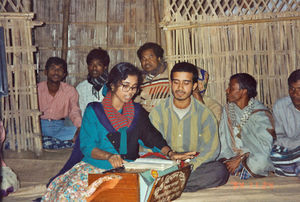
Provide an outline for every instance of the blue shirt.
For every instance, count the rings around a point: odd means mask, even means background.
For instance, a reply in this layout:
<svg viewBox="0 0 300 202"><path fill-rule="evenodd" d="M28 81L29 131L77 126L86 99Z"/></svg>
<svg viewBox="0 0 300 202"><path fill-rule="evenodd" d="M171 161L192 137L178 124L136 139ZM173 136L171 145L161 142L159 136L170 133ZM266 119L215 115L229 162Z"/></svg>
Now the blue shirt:
<svg viewBox="0 0 300 202"><path fill-rule="evenodd" d="M274 104L273 109L273 114L275 121L275 128L277 139L275 142L276 146L277 145L283 146L289 149L293 149L300 145L300 111L296 109L289 95L280 99Z"/></svg>

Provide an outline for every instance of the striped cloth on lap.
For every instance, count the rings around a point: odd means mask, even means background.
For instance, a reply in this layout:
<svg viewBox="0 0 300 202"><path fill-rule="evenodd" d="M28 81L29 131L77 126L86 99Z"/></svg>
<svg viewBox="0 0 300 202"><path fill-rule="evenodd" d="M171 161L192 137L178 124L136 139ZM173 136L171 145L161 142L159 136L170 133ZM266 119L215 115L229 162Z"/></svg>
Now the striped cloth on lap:
<svg viewBox="0 0 300 202"><path fill-rule="evenodd" d="M288 150L288 149L281 146L275 145L274 144L271 154L271 159L274 165L275 170L274 170L276 175L279 176L299 176L300 174L300 146L292 150Z"/></svg>

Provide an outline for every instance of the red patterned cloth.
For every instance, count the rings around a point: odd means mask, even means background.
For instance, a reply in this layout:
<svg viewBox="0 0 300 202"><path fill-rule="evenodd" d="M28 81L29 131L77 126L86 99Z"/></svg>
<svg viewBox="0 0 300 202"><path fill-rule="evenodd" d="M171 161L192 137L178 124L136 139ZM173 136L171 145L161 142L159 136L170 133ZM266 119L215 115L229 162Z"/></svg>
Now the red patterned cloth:
<svg viewBox="0 0 300 202"><path fill-rule="evenodd" d="M111 94L111 92L108 92L106 96L103 100L102 103L104 110L106 115L110 121L112 125L117 131L121 128L126 127L130 128L129 127L133 119L134 115L134 106L132 100L129 102L124 104L123 109L122 108L123 113L122 114L115 109L112 105Z"/></svg>

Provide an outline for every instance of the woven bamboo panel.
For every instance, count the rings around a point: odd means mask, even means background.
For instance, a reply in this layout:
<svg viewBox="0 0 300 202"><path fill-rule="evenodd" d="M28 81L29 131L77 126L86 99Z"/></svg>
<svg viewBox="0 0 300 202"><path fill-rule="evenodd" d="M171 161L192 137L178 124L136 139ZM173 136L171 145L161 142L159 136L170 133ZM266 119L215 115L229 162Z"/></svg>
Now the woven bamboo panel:
<svg viewBox="0 0 300 202"><path fill-rule="evenodd" d="M111 59L110 68L117 63L126 61L134 64L140 67L140 63L136 54L137 49L144 43L148 41L156 42L155 23L153 5L153 1L139 0L72 0L70 7L69 38L68 39L68 54L67 59L69 75L67 78L68 83L75 86L80 82L86 78L87 72L86 57L89 51L97 47L101 47L108 50ZM35 38L39 48L39 68L43 71L46 60L51 56L61 56L62 41L63 1L59 0L43 1L45 0L33 0L34 10L37 20L45 22L45 26L35 29ZM39 73L40 80L45 80L44 74ZM163 1L159 1L162 9L163 7Z"/></svg>
<svg viewBox="0 0 300 202"><path fill-rule="evenodd" d="M2 116L4 121L4 125L7 130L7 141L9 144L10 149L19 151L26 150L34 151L38 155L40 154L42 149L39 119L40 112L38 111L38 107L36 83L36 67L32 53L36 51L36 47L32 45L32 28L38 24L32 21L33 13L0 13L0 26L4 27L5 44L8 80L8 84L9 96L2 98Z"/></svg>
<svg viewBox="0 0 300 202"><path fill-rule="evenodd" d="M171 22L176 22L184 20L187 21L197 21L197 20L209 17L218 17L216 18L227 16L227 17L240 16L255 15L264 13L273 15L277 13L288 12L299 12L299 0L210 0L212 1L204 0L165 0L165 15L166 21Z"/></svg>
<svg viewBox="0 0 300 202"><path fill-rule="evenodd" d="M31 0L0 0L0 12L28 12L30 9L31 4Z"/></svg>
<svg viewBox="0 0 300 202"><path fill-rule="evenodd" d="M226 102L225 89L227 88L229 79L232 74L246 72L254 76L258 82L258 99L271 108L277 99L288 94L287 78L292 71L300 68L300 10L299 1L261 1L257 0L253 1L248 0L242 1L210 1L208 6L208 1L169 1L165 0L165 13L164 20L161 24L165 31L167 47L167 59L169 71L175 63L181 61L188 61L208 71L210 75L210 79L207 92L211 96L223 104ZM236 6L231 8L231 12L228 11L228 4ZM234 17L234 9L239 11ZM227 4L227 9L223 6Z"/></svg>

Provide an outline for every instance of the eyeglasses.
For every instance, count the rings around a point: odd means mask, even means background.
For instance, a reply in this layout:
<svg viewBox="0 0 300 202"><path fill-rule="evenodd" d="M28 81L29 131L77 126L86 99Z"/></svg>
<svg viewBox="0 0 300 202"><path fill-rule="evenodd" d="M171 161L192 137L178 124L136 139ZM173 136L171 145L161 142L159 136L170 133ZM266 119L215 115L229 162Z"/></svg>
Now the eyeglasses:
<svg viewBox="0 0 300 202"><path fill-rule="evenodd" d="M300 87L295 87L289 86L289 91L294 92L292 93L296 92L300 92Z"/></svg>
<svg viewBox="0 0 300 202"><path fill-rule="evenodd" d="M130 89L132 92L137 92L138 88L137 86L133 86L131 87L130 85L121 83L123 93L124 92L129 92Z"/></svg>

